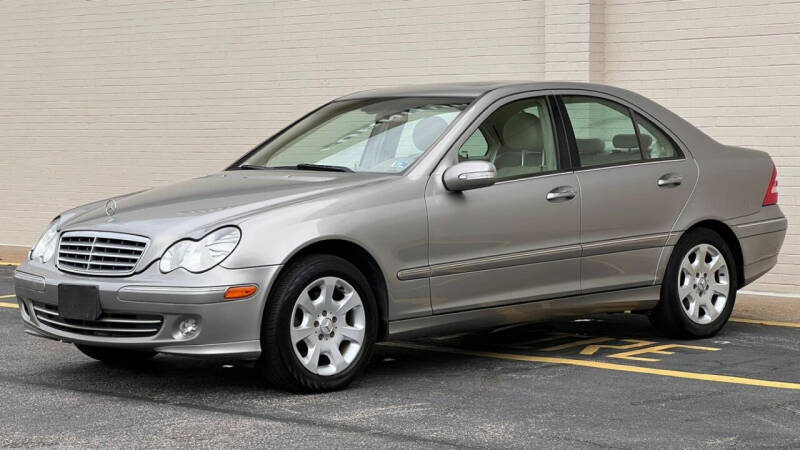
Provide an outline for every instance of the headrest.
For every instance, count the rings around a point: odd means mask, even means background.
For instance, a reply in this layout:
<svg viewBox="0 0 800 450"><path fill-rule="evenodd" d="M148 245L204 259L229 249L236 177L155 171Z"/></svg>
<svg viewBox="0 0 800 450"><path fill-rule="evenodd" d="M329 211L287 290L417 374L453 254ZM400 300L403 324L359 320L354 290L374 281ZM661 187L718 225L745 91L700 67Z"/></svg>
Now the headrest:
<svg viewBox="0 0 800 450"><path fill-rule="evenodd" d="M413 141L415 146L421 151L427 150L433 143L444 131L447 128L448 124L444 119L438 116L432 116L421 120L414 128L413 135Z"/></svg>
<svg viewBox="0 0 800 450"><path fill-rule="evenodd" d="M519 112L510 118L505 124L502 131L503 142L505 147L510 150L516 150L541 151L543 146L542 132L539 118L532 114L523 112Z"/></svg>
<svg viewBox="0 0 800 450"><path fill-rule="evenodd" d="M612 142L614 148L623 148L630 149L639 147L639 143L635 134L618 134L613 137Z"/></svg>
<svg viewBox="0 0 800 450"><path fill-rule="evenodd" d="M579 153L584 155L600 153L604 150L605 144L603 140L596 138L591 138L587 139L576 139L576 142Z"/></svg>

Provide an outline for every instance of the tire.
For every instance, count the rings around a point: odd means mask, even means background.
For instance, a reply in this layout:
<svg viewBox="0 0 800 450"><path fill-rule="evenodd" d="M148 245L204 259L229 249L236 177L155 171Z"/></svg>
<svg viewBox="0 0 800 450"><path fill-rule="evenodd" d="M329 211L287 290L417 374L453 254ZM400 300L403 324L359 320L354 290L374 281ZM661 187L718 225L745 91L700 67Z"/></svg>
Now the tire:
<svg viewBox="0 0 800 450"><path fill-rule="evenodd" d="M727 322L734 306L739 276L733 254L724 239L714 231L704 228L697 228L685 234L674 248L663 279L659 303L649 316L652 323L669 337L691 339L706 338L716 335ZM707 256L703 259L705 264L701 264L702 254Z"/></svg>
<svg viewBox="0 0 800 450"><path fill-rule="evenodd" d="M342 258L330 255L308 255L288 266L278 279L268 300L262 321L261 342L262 354L257 365L266 381L274 387L304 393L332 391L344 388L356 378L369 362L376 341L378 325L376 301L367 279L354 265Z"/></svg>
<svg viewBox="0 0 800 450"><path fill-rule="evenodd" d="M94 346L79 344L74 345L84 354L94 359L110 365L119 366L136 366L147 362L157 353L150 351L146 351L106 347Z"/></svg>

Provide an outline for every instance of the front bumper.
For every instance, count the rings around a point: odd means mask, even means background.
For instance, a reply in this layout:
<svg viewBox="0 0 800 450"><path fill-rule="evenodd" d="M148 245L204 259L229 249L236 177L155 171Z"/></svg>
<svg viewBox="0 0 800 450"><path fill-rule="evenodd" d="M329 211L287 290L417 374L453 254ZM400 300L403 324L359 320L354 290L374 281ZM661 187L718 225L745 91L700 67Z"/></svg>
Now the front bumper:
<svg viewBox="0 0 800 450"><path fill-rule="evenodd" d="M265 266L241 269L229 269L219 266L201 274L193 274L181 269L163 275L154 263L143 272L126 277L102 277L75 275L59 271L53 264L38 264L28 261L14 272L14 285L26 331L30 334L71 343L148 350L164 353L195 356L217 356L241 359L254 359L260 355L260 325L267 293L280 266ZM158 329L150 335L144 337L138 333L109 333L97 330L96 322L65 322L54 315L58 305L58 288L59 284L76 284L97 286L104 315L125 322L127 317L161 318L160 323L152 326ZM260 288L252 297L238 300L225 300L222 295L229 286L255 284ZM199 323L199 331L188 339L177 332L179 323L190 318ZM132 326L125 323L119 327Z"/></svg>

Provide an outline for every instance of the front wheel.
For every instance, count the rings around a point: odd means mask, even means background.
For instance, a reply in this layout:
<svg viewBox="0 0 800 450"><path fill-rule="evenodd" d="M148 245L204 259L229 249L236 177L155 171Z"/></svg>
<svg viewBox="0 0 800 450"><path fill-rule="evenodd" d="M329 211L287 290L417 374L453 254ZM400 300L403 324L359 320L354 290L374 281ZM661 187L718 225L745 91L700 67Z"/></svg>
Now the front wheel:
<svg viewBox="0 0 800 450"><path fill-rule="evenodd" d="M340 389L346 386L364 369L370 358L377 334L377 316L375 299L367 279L354 265L339 257L328 255L310 255L290 265L275 285L264 314L262 325L260 369L269 382L277 387L300 392L319 392Z"/></svg>
<svg viewBox="0 0 800 450"><path fill-rule="evenodd" d="M734 257L727 244L720 235L710 229L698 228L687 233L674 248L662 282L661 295L659 303L650 316L651 322L669 336L681 338L703 338L715 335L728 321L734 305L738 280Z"/></svg>

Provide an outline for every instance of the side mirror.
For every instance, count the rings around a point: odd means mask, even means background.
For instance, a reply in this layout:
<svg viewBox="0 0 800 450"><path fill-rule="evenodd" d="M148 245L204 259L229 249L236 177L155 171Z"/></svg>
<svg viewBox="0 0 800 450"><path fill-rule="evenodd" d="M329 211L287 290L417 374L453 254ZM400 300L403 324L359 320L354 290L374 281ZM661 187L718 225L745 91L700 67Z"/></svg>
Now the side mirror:
<svg viewBox="0 0 800 450"><path fill-rule="evenodd" d="M443 182L446 188L450 191L461 191L485 187L495 184L497 173L495 166L491 163L487 161L477 160L472 160L459 163L446 169L443 175Z"/></svg>

